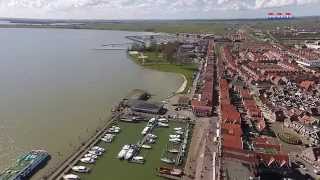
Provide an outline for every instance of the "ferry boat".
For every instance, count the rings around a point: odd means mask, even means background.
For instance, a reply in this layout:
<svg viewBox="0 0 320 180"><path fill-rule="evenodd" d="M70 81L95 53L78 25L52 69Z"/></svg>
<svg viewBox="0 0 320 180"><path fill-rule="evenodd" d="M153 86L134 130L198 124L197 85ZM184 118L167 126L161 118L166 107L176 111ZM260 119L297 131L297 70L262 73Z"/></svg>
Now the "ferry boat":
<svg viewBox="0 0 320 180"><path fill-rule="evenodd" d="M66 174L68 175L64 175L63 178L65 180L78 180L81 178L77 175L73 174Z"/></svg>
<svg viewBox="0 0 320 180"><path fill-rule="evenodd" d="M14 165L0 173L0 180L20 180L27 179L37 171L45 165L50 158L50 156L47 151L41 150L34 150L32 151L27 153L18 158Z"/></svg>

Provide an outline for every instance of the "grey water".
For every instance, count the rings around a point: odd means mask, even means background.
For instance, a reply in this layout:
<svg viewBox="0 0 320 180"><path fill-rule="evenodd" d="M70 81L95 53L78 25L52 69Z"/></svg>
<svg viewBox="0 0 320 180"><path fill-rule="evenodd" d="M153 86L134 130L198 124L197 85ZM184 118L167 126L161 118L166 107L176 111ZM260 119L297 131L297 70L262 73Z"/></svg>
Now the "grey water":
<svg viewBox="0 0 320 180"><path fill-rule="evenodd" d="M113 51L94 50L104 44L113 43L130 43L124 36L143 34L135 32L87 30L55 29L13 29L0 29L0 166L0 172L11 165L18 156L33 149L43 149L48 151L52 157L47 166L33 178L37 179L53 170L86 140L93 134L98 127L105 123L105 118L109 116L112 106L133 89L137 88L146 90L156 95L155 99L160 99L166 97L179 88L183 80L180 76L170 73L166 73L145 69L137 65L128 58L126 51L117 50Z"/></svg>

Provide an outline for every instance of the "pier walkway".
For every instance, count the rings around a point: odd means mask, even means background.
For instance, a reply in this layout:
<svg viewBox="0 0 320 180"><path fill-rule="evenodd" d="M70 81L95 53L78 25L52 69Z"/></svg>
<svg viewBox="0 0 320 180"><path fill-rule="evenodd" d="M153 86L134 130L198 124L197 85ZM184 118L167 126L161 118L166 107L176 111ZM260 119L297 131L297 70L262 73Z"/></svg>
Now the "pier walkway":
<svg viewBox="0 0 320 180"><path fill-rule="evenodd" d="M119 118L122 113L118 113L110 120L105 124L103 128L99 131L92 137L88 140L86 144L81 147L80 148L77 152L73 153L69 158L60 165L58 169L55 170L48 178L48 180L59 180L63 179L63 176L69 172L72 167L76 165L81 158L87 153L87 151L97 144L104 135L105 132L114 121L115 120Z"/></svg>

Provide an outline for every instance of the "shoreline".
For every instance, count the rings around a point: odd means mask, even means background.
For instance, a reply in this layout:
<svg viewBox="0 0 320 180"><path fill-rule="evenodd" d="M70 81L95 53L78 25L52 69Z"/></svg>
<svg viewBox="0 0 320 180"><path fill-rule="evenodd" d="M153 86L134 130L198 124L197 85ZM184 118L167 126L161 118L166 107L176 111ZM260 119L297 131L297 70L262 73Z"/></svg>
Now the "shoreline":
<svg viewBox="0 0 320 180"><path fill-rule="evenodd" d="M188 78L186 74L182 73L188 69L184 69L183 65L181 65L182 68L178 67L181 69L176 68L175 66L179 66L179 65L167 63L156 63L144 64L140 63L138 59L134 55L130 55L128 52L128 56L133 62L142 67L145 68L153 70L162 72L173 73L178 75L182 77L184 80L182 84L180 86L174 93L175 94L186 94L187 92L186 93L187 88L189 88L193 86L191 77ZM165 70L162 66L172 66L170 71L170 67ZM179 72L179 70L181 71L182 69L182 72ZM195 71L196 70L192 71L195 72ZM176 70L178 69L178 71Z"/></svg>
<svg viewBox="0 0 320 180"><path fill-rule="evenodd" d="M184 92L186 90L188 82L187 77L186 79L185 75L181 74L178 74L183 77L184 81L181 85L177 90L175 93L176 94L180 94Z"/></svg>

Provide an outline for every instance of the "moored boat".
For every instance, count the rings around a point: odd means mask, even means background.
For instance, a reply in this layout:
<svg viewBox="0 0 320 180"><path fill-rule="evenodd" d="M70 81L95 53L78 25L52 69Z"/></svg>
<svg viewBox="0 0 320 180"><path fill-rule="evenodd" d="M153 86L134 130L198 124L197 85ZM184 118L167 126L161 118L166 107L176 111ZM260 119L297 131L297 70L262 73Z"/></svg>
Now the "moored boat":
<svg viewBox="0 0 320 180"><path fill-rule="evenodd" d="M165 158L161 158L160 160L165 163L170 164L174 164L175 162L175 160L164 157Z"/></svg>
<svg viewBox="0 0 320 180"><path fill-rule="evenodd" d="M73 174L66 174L68 175L64 175L63 178L65 180L78 180L81 178L77 175Z"/></svg>
<svg viewBox="0 0 320 180"><path fill-rule="evenodd" d="M153 148L149 145L145 145L145 144L141 146L142 148L146 149L150 149Z"/></svg>
<svg viewBox="0 0 320 180"><path fill-rule="evenodd" d="M76 166L72 167L72 170L76 172L82 173L86 173L90 171L90 168L88 168L84 166Z"/></svg>
<svg viewBox="0 0 320 180"><path fill-rule="evenodd" d="M88 164L92 164L95 163L95 159L88 157L86 158L84 158L80 159L80 162Z"/></svg>
<svg viewBox="0 0 320 180"><path fill-rule="evenodd" d="M121 150L118 154L118 158L121 159L123 159L125 156L127 152L130 148L130 145L124 145Z"/></svg>

